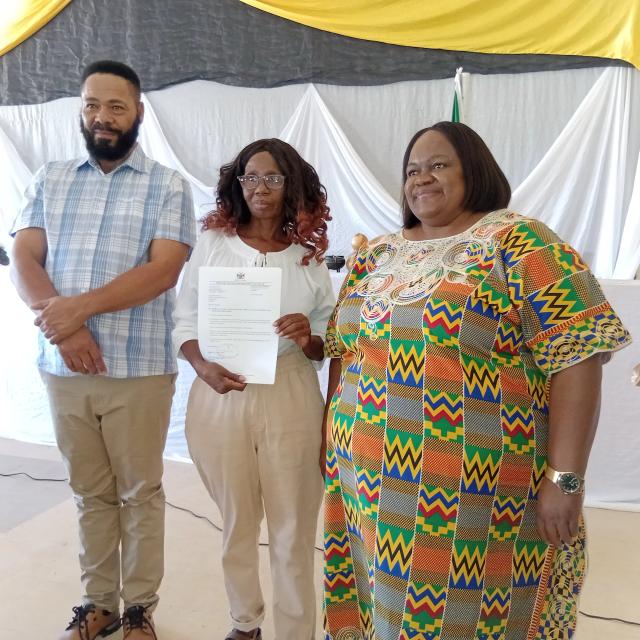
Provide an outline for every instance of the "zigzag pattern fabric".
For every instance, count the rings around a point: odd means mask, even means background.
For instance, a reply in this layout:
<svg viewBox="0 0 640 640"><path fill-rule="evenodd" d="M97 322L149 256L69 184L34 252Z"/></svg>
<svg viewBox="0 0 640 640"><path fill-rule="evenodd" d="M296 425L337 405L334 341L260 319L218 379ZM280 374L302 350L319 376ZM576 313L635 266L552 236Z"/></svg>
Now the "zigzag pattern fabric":
<svg viewBox="0 0 640 640"><path fill-rule="evenodd" d="M584 527L575 543L556 549L545 544L535 531L536 496L546 463L549 376L598 352L620 350L631 338L604 297L597 282L579 256L542 223L505 210L489 213L466 232L450 238L420 242L404 240L401 232L382 237L358 256L341 292L326 337L326 356L342 359L341 381L330 403L325 500L325 640L515 640L572 639L584 569Z"/></svg>

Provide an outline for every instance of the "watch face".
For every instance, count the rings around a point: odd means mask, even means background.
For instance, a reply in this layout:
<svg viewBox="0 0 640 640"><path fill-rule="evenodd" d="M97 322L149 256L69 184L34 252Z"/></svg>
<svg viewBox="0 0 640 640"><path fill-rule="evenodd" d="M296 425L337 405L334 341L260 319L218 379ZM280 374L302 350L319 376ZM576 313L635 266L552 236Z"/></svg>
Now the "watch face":
<svg viewBox="0 0 640 640"><path fill-rule="evenodd" d="M568 472L561 474L558 480L558 484L561 489L566 493L576 493L580 490L581 486L581 480L576 474Z"/></svg>

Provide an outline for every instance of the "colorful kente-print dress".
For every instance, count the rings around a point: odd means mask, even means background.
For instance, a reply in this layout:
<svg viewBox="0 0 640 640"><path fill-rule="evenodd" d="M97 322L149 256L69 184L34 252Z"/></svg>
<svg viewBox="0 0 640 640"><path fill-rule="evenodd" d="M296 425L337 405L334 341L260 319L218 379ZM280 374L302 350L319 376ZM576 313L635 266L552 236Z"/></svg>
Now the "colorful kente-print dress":
<svg viewBox="0 0 640 640"><path fill-rule="evenodd" d="M342 290L327 332L326 354L343 359L341 378L330 405L325 498L325 640L516 640L567 639L573 637L585 563L584 526L575 544L550 548L537 534L535 524L537 490L545 469L549 376L598 352L618 350L631 340L582 258L542 223L505 210L489 213L463 234L431 241L406 241L401 232L382 237L358 256Z"/></svg>

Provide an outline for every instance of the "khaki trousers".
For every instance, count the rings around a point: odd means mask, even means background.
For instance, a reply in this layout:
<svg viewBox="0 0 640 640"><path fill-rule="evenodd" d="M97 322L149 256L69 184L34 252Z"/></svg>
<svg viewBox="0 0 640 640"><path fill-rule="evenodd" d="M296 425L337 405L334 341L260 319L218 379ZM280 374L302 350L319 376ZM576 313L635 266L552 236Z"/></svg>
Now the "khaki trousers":
<svg viewBox="0 0 640 640"><path fill-rule="evenodd" d="M164 494L161 481L163 469L162 456L165 444L176 378L173 374L123 379L95 376L61 377L42 372L47 387L57 442L66 466L78 511L79 523L81 577L84 590L83 602L111 611L118 611L121 596L126 607L137 605L155 607L164 568Z"/></svg>
<svg viewBox="0 0 640 640"><path fill-rule="evenodd" d="M276 640L313 640L315 631L314 548L317 519L322 496L322 479L318 464L321 441L323 402L316 373L311 363L300 350L279 357L275 385L248 385L243 392L234 391L220 395L198 378L193 385L189 397L186 420L186 431L190 454L210 494L216 503L223 517L223 571L230 608L232 626L246 632L260 625L264 617L264 603L258 576L258 544L260 525L265 513L268 527L270 560L274 599L273 612Z"/></svg>

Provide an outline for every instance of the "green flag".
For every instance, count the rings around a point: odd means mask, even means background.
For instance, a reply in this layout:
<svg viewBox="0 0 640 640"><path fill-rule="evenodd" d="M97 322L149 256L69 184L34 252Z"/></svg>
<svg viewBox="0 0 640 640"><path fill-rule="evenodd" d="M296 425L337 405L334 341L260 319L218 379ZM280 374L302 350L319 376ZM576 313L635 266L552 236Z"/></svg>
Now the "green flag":
<svg viewBox="0 0 640 640"><path fill-rule="evenodd" d="M463 99L462 76L463 67L459 67L456 71L456 74L454 80L454 93L452 110L451 121L454 122L462 122L463 118Z"/></svg>
<svg viewBox="0 0 640 640"><path fill-rule="evenodd" d="M459 104L457 91L454 92L453 105L451 119L452 122L460 122Z"/></svg>

